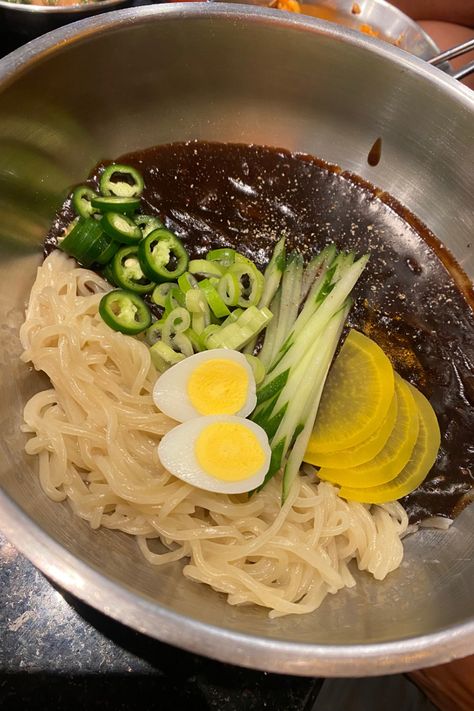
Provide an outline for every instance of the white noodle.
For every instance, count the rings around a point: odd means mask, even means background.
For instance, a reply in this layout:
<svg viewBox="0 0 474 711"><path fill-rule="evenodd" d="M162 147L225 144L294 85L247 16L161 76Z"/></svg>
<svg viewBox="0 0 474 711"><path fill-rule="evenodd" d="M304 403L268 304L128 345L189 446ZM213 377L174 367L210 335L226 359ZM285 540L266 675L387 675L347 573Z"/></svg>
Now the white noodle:
<svg viewBox="0 0 474 711"><path fill-rule="evenodd" d="M24 409L25 431L32 435L26 446L27 453L38 456L40 482L47 495L55 501L67 500L75 513L95 528L103 527L120 530L137 537L139 549L150 564L163 565L187 558L184 575L227 594L229 604L257 604L270 609L270 616L308 613L317 608L328 594L356 584L349 566L352 560L379 580L400 565L403 553L400 539L408 525L406 514L399 503L370 507L338 498L337 489L329 483L317 483L311 466L295 483L284 506L280 506L281 480L276 476L261 492L250 497L216 494L198 490L177 479L163 469L156 455L156 444L175 423L157 411L150 396L157 374L151 363L148 349L141 341L112 331L98 315L98 303L108 286L97 274L79 267L58 251L52 253L38 270L20 335L24 350L23 359L47 374L53 387L32 397ZM153 538L159 540L162 552L157 551Z"/></svg>

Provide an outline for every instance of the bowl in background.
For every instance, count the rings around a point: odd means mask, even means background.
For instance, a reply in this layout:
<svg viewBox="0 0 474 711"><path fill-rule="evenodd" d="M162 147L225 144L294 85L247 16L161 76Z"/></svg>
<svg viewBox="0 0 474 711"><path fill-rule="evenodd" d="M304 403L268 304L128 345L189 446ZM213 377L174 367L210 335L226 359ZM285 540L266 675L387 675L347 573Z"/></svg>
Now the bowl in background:
<svg viewBox="0 0 474 711"><path fill-rule="evenodd" d="M303 14L339 24L348 28L362 32L368 35L382 39L426 60L430 59L440 53L437 45L419 24L393 5L385 0L361 0L357 2L353 0L297 0L240 0L247 4L279 9ZM214 3L222 0L209 0Z"/></svg>
<svg viewBox="0 0 474 711"><path fill-rule="evenodd" d="M15 39L16 43L25 42L66 24L108 11L130 6L131 0L95 0L68 5L41 5L5 0L0 0L0 28L6 37Z"/></svg>

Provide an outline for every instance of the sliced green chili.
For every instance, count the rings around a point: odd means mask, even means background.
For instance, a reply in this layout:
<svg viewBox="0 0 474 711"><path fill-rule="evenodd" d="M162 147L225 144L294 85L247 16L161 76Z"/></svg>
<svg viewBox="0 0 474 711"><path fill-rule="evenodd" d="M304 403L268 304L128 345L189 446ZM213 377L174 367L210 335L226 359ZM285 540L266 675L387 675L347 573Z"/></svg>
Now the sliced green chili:
<svg viewBox="0 0 474 711"><path fill-rule="evenodd" d="M150 310L143 300L136 294L129 291L118 289L107 293L102 298L99 305L99 313L106 324L114 330L129 335L135 335L149 328L152 320Z"/></svg>
<svg viewBox="0 0 474 711"><path fill-rule="evenodd" d="M134 245L139 243L143 237L142 231L130 217L116 212L106 212L101 219L101 224L104 231L113 239L120 243L125 244Z"/></svg>
<svg viewBox="0 0 474 711"><path fill-rule="evenodd" d="M117 285L114 278L113 271L113 267L112 262L108 262L104 267L101 273L104 278L111 284L116 287Z"/></svg>
<svg viewBox="0 0 474 711"><path fill-rule="evenodd" d="M101 193L105 196L113 196L129 198L132 197L138 197L142 194L144 186L143 176L133 167L121 164L114 164L107 167L100 176L99 185Z"/></svg>
<svg viewBox="0 0 474 711"><path fill-rule="evenodd" d="M139 257L142 268L144 272L149 278L159 282L167 282L175 280L187 270L189 260L187 252L178 237L168 230L164 229L156 229L140 242L139 247Z"/></svg>
<svg viewBox="0 0 474 711"><path fill-rule="evenodd" d="M93 218L85 218L79 217L71 230L67 232L65 237L58 243L58 247L69 255L75 257L82 265L87 267L100 259L109 245L109 238L105 235L99 222Z"/></svg>
<svg viewBox="0 0 474 711"><path fill-rule="evenodd" d="M96 262L101 265L105 265L110 262L118 250L120 245L114 240L110 238L106 235L104 235L108 242L102 253L97 257Z"/></svg>
<svg viewBox="0 0 474 711"><path fill-rule="evenodd" d="M135 224L141 229L143 237L147 237L150 233L156 229L164 228L162 221L158 218L154 216L146 215L135 215L134 220Z"/></svg>
<svg viewBox="0 0 474 711"><path fill-rule="evenodd" d="M96 211L91 202L93 199L98 197L97 193L88 186L83 185L78 187L73 191L72 198L72 205L76 213L81 217L86 218L91 216Z"/></svg>
<svg viewBox="0 0 474 711"><path fill-rule="evenodd" d="M140 207L140 199L133 197L122 197L114 196L106 197L100 196L91 199L92 206L102 213L111 212L117 212L123 214L132 214Z"/></svg>
<svg viewBox="0 0 474 711"><path fill-rule="evenodd" d="M120 248L115 255L112 262L112 275L115 283L120 287L137 293L144 294L153 290L155 283L149 280L143 273L138 257L138 247L130 245Z"/></svg>

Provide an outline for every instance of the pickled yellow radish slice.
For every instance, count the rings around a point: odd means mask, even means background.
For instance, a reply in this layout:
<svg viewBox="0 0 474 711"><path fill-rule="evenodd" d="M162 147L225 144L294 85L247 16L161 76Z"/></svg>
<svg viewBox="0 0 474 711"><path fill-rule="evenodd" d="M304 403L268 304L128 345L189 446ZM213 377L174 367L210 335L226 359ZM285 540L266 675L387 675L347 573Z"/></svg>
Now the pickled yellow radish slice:
<svg viewBox="0 0 474 711"><path fill-rule="evenodd" d="M323 452L313 452L309 445L303 460L319 467L328 467L340 469L354 467L369 461L375 457L382 449L385 445L393 430L397 419L398 406L396 393L395 391L387 414L380 427L367 439L360 444L353 447L335 452L321 453Z"/></svg>
<svg viewBox="0 0 474 711"><path fill-rule="evenodd" d="M413 386L409 385L412 394L418 409L419 421L419 435L410 460L396 478L389 482L381 485L368 488L358 488L342 487L339 494L343 498L364 503L384 503L402 498L418 487L426 477L431 469L436 459L441 440L439 427L435 412L427 399Z"/></svg>
<svg viewBox="0 0 474 711"><path fill-rule="evenodd" d="M391 363L380 347L368 337L351 329L330 371L326 382L309 446L312 452L332 452L355 446L368 439L380 426L387 414L393 397L394 387L394 377Z"/></svg>
<svg viewBox="0 0 474 711"><path fill-rule="evenodd" d="M395 372L395 387L398 405L397 419L393 430L384 447L372 460L356 467L341 469L322 467L318 473L319 478L343 486L364 488L376 486L390 481L398 475L408 462L413 451L418 436L419 426L418 409L413 395L408 384Z"/></svg>

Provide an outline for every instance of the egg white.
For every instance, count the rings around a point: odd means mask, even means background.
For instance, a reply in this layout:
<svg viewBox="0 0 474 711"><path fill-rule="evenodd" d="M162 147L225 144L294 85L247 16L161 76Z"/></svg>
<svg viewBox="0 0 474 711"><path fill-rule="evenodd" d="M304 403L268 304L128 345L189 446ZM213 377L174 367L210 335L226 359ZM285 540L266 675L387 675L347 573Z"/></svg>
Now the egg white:
<svg viewBox="0 0 474 711"><path fill-rule="evenodd" d="M241 417L245 417L251 413L256 405L256 387L254 375L251 367L244 355L240 352L225 348L223 349L213 349L195 354L179 362L167 370L158 378L153 391L153 399L155 404L161 412L180 422L184 422L193 418L202 417L202 413L197 410L190 401L187 390L187 383L195 368L204 362L218 359L228 360L239 364L245 369L248 375L248 389L246 401L241 409L234 414Z"/></svg>
<svg viewBox="0 0 474 711"><path fill-rule="evenodd" d="M157 448L159 458L163 466L176 477L198 488L213 492L229 494L236 494L250 491L260 486L263 482L270 465L271 451L266 433L260 426L253 422L239 417L227 415L211 415L192 419L177 426L168 432L162 439ZM200 467L194 450L196 440L203 430L214 423L237 423L246 427L255 434L265 454L264 464L251 476L239 481L226 481L218 479L208 474Z"/></svg>

